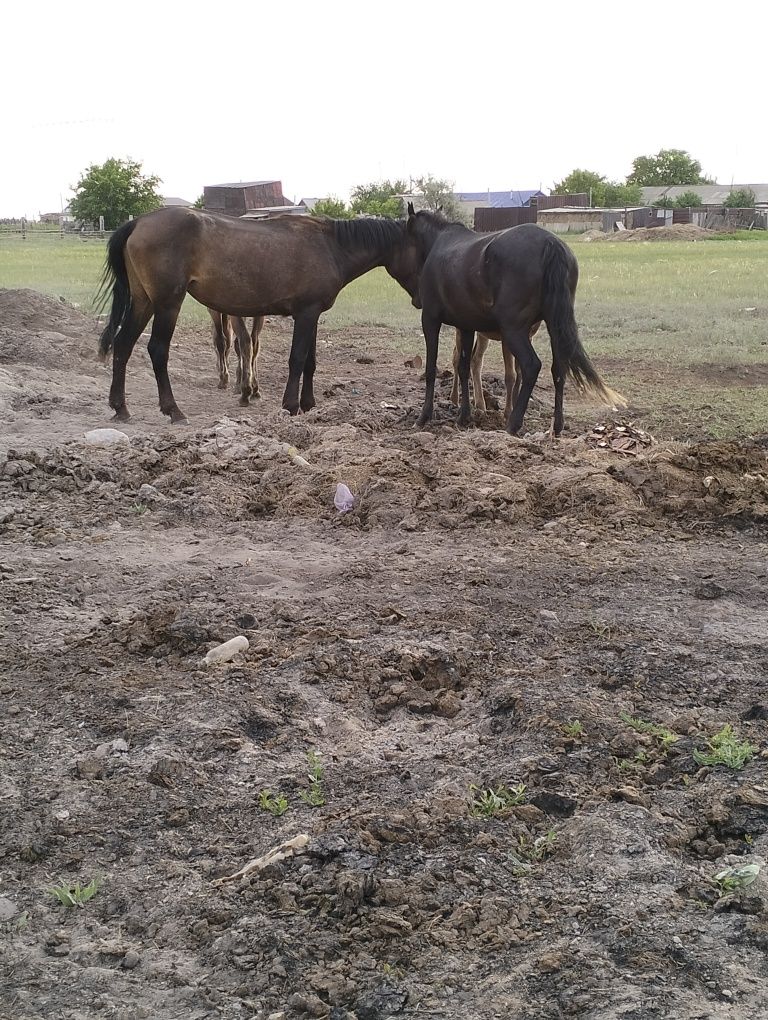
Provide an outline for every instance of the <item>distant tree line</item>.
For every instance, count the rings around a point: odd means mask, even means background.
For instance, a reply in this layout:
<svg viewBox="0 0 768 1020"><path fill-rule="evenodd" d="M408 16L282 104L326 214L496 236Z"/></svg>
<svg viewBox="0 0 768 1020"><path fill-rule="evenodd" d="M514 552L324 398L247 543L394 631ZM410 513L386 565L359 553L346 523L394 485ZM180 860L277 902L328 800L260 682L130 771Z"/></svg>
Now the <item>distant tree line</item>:
<svg viewBox="0 0 768 1020"><path fill-rule="evenodd" d="M713 184L713 180L703 175L700 162L691 157L688 152L680 149L662 149L654 156L639 156L633 160L632 170L624 181L610 181L605 176L593 171L576 169L561 181L553 185L553 193L591 193L591 204L595 206L620 207L640 204L642 200L641 188L645 187ZM693 200L684 202L663 199L654 204L670 207L674 205L700 205L702 200L693 192L686 192L686 198Z"/></svg>
<svg viewBox="0 0 768 1020"><path fill-rule="evenodd" d="M162 198L157 190L161 180L157 175L144 175L140 163L130 159L111 158L101 165L93 164L87 168L74 188L75 195L70 204L71 215L81 223L96 224L103 215L105 228L111 231L127 220L162 206ZM681 149L661 149L655 156L639 156L633 160L631 172L624 181L614 181L592 170L576 169L552 186L553 193L560 194L588 193L593 206L620 207L638 205L642 202L641 188L649 186L661 187L710 184L715 182L703 174L700 162ZM405 212L403 196L413 192L419 195L421 207L434 210L441 209L450 220L461 220L464 214L454 194L454 182L427 175L410 180L385 180L359 185L352 189L349 204L334 196L323 198L314 205L313 214L345 219L359 215L402 217ZM693 191L686 191L675 199L662 198L653 204L663 207L694 207L702 204L700 197ZM729 207L753 207L756 198L750 189L738 189L730 193L724 204ZM202 194L194 204L198 209L204 205Z"/></svg>

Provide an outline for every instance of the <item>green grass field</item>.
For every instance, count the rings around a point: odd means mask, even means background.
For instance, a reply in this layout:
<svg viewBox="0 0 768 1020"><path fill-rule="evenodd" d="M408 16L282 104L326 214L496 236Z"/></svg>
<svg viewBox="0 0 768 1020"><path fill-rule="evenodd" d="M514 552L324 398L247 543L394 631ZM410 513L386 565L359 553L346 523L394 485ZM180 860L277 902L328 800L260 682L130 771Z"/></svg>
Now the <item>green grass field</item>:
<svg viewBox="0 0 768 1020"><path fill-rule="evenodd" d="M586 348L596 358L609 383L629 396L632 405L646 410L648 423L671 435L734 435L768 431L768 235L753 233L696 242L589 243L569 238L580 264L577 316ZM104 261L104 241L51 235L0 235L0 286L29 288L64 297L90 312ZM396 348L413 350L420 342L419 316L402 290L381 270L375 270L347 287L321 322L327 328L374 325L392 328ZM207 324L207 312L189 297L182 311L182 322ZM489 370L498 370L502 361L496 344L492 346L487 363ZM546 341L538 341L537 350L545 356Z"/></svg>

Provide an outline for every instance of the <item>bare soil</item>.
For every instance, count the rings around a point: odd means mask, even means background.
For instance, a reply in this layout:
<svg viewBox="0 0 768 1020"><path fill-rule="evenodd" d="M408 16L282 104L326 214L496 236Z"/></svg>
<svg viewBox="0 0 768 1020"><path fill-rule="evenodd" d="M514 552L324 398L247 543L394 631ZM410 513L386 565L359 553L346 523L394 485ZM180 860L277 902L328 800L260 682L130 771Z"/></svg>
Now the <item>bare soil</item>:
<svg viewBox="0 0 768 1020"><path fill-rule="evenodd" d="M712 879L728 863L765 863L768 852L767 699L768 457L764 441L650 444L631 457L598 445L594 435L620 436L610 415L566 392L569 438L548 442L551 390L539 388L525 439L510 439L494 411L457 431L444 377L436 422L424 432L413 427L423 385L383 328L325 332L318 353L318 409L292 420L280 411L289 333L281 321L267 325L261 401L241 409L234 394L216 390L213 352L204 333L181 334L171 353L171 378L190 427L165 425L146 353L137 351L128 369L129 443L102 449L82 441L90 428L107 426L108 371L94 360L96 324L73 308L25 290L0 293L0 611L4 638L0 650L0 1018L131 1019L324 1017L375 1020L393 1017L757 1020L768 1014L768 888L764 870L751 886L724 893ZM741 770L699 766L692 755L728 722L758 750ZM310 837L305 851L221 885L215 881L302 833ZM517 803L488 818L471 809L483 790L521 787ZM98 892L80 908L60 905L49 888L98 878ZM206 650L241 633L251 647L232 663L204 666ZM306 803L310 752L322 760L321 805ZM335 483L347 484L357 499L348 515L333 507ZM260 806L262 790L285 795L289 807L279 817ZM628 716L668 727L670 739L632 728Z"/></svg>
<svg viewBox="0 0 768 1020"><path fill-rule="evenodd" d="M586 232L584 236L586 240L593 241L619 242L623 243L655 241L699 241L714 236L717 231L694 224L676 224L671 226L661 227L642 227L607 233L601 231L593 230Z"/></svg>

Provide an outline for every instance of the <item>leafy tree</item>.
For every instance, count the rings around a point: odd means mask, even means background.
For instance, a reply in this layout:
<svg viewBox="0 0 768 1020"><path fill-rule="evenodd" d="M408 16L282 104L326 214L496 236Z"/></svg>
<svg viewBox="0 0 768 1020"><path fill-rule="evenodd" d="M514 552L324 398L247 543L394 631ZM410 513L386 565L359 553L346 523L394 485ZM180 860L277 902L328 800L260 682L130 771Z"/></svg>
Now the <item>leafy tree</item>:
<svg viewBox="0 0 768 1020"><path fill-rule="evenodd" d="M193 204L193 208L198 209L203 209L205 202L204 194L200 194Z"/></svg>
<svg viewBox="0 0 768 1020"><path fill-rule="evenodd" d="M104 216L105 228L109 230L115 229L131 217L135 217L162 206L162 199L156 189L161 179L157 176L143 176L141 164L129 159L123 160L111 158L101 165L93 164L87 168L74 188L75 196L69 204L75 220L86 223L97 223L100 216Z"/></svg>
<svg viewBox="0 0 768 1020"><path fill-rule="evenodd" d="M678 208L684 208L699 207L703 205L703 200L696 192L690 191L686 191L679 195L674 201L673 205Z"/></svg>
<svg viewBox="0 0 768 1020"><path fill-rule="evenodd" d="M642 195L640 186L635 184L621 184L617 182L605 182L603 194L603 200L602 204L609 208L613 207L618 208L630 206L636 206L642 204Z"/></svg>
<svg viewBox="0 0 768 1020"><path fill-rule="evenodd" d="M687 151L678 149L662 149L654 156L639 156L633 162L633 168L626 182L642 186L693 185L714 183L712 180L702 175L701 164L690 156Z"/></svg>
<svg viewBox="0 0 768 1020"><path fill-rule="evenodd" d="M639 186L635 184L623 184L619 182L609 181L603 176L595 172L582 169L576 169L560 182L553 185L553 192L557 194L571 194L586 193L591 195L591 205L597 207L621 207L637 205L641 203L641 191Z"/></svg>
<svg viewBox="0 0 768 1020"><path fill-rule="evenodd" d="M351 218L352 213L343 201L333 196L330 196L317 201L311 211L312 215L319 216L323 216L338 219L344 219Z"/></svg>
<svg viewBox="0 0 768 1020"><path fill-rule="evenodd" d="M355 187L351 193L351 209L354 214L360 214L398 218L404 215L404 202L399 196L407 191L406 181L398 180L393 181L385 180Z"/></svg>
<svg viewBox="0 0 768 1020"><path fill-rule="evenodd" d="M552 190L554 194L567 194L592 193L592 205L604 204L595 200L595 194L599 193L602 197L606 181L605 177L595 172L583 169L575 169L561 181L554 184Z"/></svg>
<svg viewBox="0 0 768 1020"><path fill-rule="evenodd" d="M668 196L663 196L652 203L653 207L658 208L662 208L667 209L674 208L675 202Z"/></svg>
<svg viewBox="0 0 768 1020"><path fill-rule="evenodd" d="M422 196L422 207L434 211L441 210L447 219L451 221L466 222L466 214L455 196L452 182L427 175L414 180L415 187Z"/></svg>
<svg viewBox="0 0 768 1020"><path fill-rule="evenodd" d="M751 208L755 207L756 197L754 193L750 188L732 190L722 205L728 208Z"/></svg>

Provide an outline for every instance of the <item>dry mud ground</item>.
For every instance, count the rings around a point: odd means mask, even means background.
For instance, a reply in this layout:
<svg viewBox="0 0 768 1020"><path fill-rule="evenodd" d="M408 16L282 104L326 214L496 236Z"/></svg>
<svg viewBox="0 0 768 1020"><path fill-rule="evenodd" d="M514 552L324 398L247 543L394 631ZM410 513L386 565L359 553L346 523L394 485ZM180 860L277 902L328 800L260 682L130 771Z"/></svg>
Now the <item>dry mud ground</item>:
<svg viewBox="0 0 768 1020"><path fill-rule="evenodd" d="M360 1018L762 1018L768 1014L768 888L764 879L722 897L711 878L728 863L765 863L768 847L766 748L768 468L764 441L656 444L634 459L596 448L586 439L510 440L496 414L459 433L444 402L434 428L412 429L422 386L384 329L338 331L319 347L319 408L293 421L279 413L287 352L286 326L268 326L260 403L242 411L231 394L217 391L207 336L187 334L172 351L171 374L191 426L171 428L160 417L146 353L136 353L129 369L130 444L105 451L82 443L85 430L107 424L108 375L94 360L95 323L71 307L28 292L0 292L0 432L8 457L0 466L0 594L3 629L0 688L0 1015L4 1018ZM741 771L697 766L692 753L727 722L759 750ZM310 837L304 852L218 886L214 881L302 833ZM521 802L492 817L474 817L469 802L484 789L522 785ZM99 890L82 908L65 909L48 891L55 883L95 879ZM215 643L243 633L251 648L233 664L204 667L201 658ZM569 394L565 406L574 438L606 415ZM308 805L308 752L322 760L322 805ZM338 480L358 497L354 512L339 516L331 499ZM622 714L669 727L675 742L631 728ZM261 790L284 794L289 809L278 817L259 806ZM545 427L552 393L543 387L527 427ZM279 444L294 445L311 466L296 465Z"/></svg>

